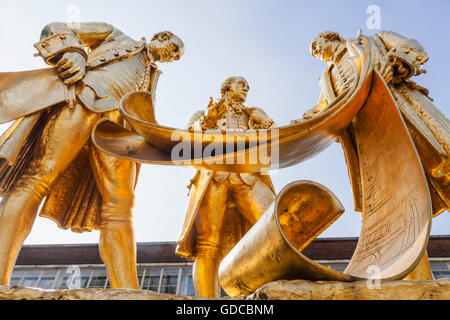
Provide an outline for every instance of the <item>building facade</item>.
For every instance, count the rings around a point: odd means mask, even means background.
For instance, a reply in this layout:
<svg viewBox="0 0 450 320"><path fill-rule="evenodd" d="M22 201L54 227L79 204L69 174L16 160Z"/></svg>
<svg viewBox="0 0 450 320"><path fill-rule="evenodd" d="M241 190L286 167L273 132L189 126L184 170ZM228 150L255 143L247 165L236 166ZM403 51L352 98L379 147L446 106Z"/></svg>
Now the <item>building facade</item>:
<svg viewBox="0 0 450 320"><path fill-rule="evenodd" d="M17 261L11 280L11 285L16 285L46 289L89 288L109 288L109 283L105 267L99 257L98 244L84 244L82 245L35 245L23 247ZM170 242L162 243L138 243L137 248L138 276L141 289L155 291L161 293L170 294L195 295L192 279L192 263L186 261L175 255L175 243ZM357 245L357 238L320 238L313 241L302 253L311 259L339 271L344 271ZM434 278L450 278L450 236L431 236L428 245L428 253Z"/></svg>

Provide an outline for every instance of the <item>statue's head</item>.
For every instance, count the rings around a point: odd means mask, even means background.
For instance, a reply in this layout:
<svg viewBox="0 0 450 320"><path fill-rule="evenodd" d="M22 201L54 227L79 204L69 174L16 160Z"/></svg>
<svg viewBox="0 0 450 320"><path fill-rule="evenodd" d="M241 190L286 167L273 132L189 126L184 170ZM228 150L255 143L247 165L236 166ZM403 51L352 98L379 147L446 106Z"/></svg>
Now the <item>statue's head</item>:
<svg viewBox="0 0 450 320"><path fill-rule="evenodd" d="M158 33L154 35L149 44L152 55L157 62L169 62L174 61L180 59L184 52L184 45L181 39L172 33L168 31L164 31Z"/></svg>
<svg viewBox="0 0 450 320"><path fill-rule="evenodd" d="M235 101L245 102L249 88L248 82L242 77L238 76L234 76L226 79L222 84L221 88L221 92L222 98L229 97L227 98L231 99Z"/></svg>
<svg viewBox="0 0 450 320"><path fill-rule="evenodd" d="M345 40L336 32L326 31L319 34L313 41L310 46L310 50L312 55L326 63L330 61L335 54L338 53L345 44Z"/></svg>

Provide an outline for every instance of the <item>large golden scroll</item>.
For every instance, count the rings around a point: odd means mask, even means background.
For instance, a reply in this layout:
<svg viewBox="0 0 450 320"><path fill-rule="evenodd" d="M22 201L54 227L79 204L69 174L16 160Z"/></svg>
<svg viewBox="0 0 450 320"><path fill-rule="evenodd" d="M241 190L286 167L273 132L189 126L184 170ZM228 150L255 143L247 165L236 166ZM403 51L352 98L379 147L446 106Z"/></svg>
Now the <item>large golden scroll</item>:
<svg viewBox="0 0 450 320"><path fill-rule="evenodd" d="M364 107L354 121L355 135L362 180L363 198L362 228L357 248L345 272L352 275L363 277L368 277L367 269L371 266L379 267L379 278L384 279L401 279L410 272L421 258L426 248L431 226L432 208L430 195L426 178L417 151L402 117L389 91L381 77L375 77L370 96Z"/></svg>
<svg viewBox="0 0 450 320"><path fill-rule="evenodd" d="M333 272L323 266L319 267L300 254L302 243L286 245L298 259L296 274L308 274L308 278L350 281L367 278L386 279L402 279L417 265L425 250L430 230L432 209L430 195L421 163L407 128L386 84L373 67L370 44L364 36L360 42L353 43L359 56L354 56L356 79L348 90L314 118L291 125L280 127L268 134L266 130L248 130L227 141L228 132L196 132L165 127L145 121L146 115L153 106L149 94L136 92L123 97L120 109L133 130L129 130L105 120L98 124L92 137L94 144L104 151L117 156L144 163L167 165L185 165L218 171L257 172L264 169L289 167L309 158L325 149L353 122L358 153L358 160L361 170L363 207L361 236L348 268L341 274ZM181 157L174 159L174 151L182 139L192 147ZM228 255L242 256L240 249L252 245L246 236ZM212 140L219 143L215 154L204 156ZM256 149L258 155L265 154L271 161L263 163L264 157L253 157L254 162L248 161ZM313 232L304 241L310 241L318 235ZM332 220L332 213L317 216ZM220 270L232 270L227 265L223 265ZM223 261L237 261L232 257L228 257ZM263 217L254 227L267 220ZM309 223L323 223L320 219ZM263 229L258 237L265 237ZM233 144L234 148L227 149L228 144ZM277 280L279 274L269 280ZM245 283L245 275L239 283ZM271 214L269 209L264 215ZM246 159L242 163L237 159Z"/></svg>
<svg viewBox="0 0 450 320"><path fill-rule="evenodd" d="M106 119L100 121L96 126L92 135L92 139L95 145L103 151L123 158L142 163L162 165L182 165L211 170L255 173L264 170L283 168L291 166L310 158L322 151L330 145L350 123L366 100L370 91L373 77L373 73L369 71L361 82L355 81L354 86L345 94L335 100L328 110L312 119L299 123L271 129L236 131L227 131L213 130L206 132L200 132L171 128L148 121L144 119L154 113L151 95L146 92L135 92L127 94L122 98L120 108L121 113L126 119L132 130L127 129ZM179 146L184 146L183 150L189 150L181 155L178 150ZM213 148L214 153L206 153Z"/></svg>
<svg viewBox="0 0 450 320"><path fill-rule="evenodd" d="M364 104L369 94L374 74L371 59L370 45L365 37L362 42L348 42L354 53L352 58L356 79L345 92L314 118L294 124L267 130L223 131L217 130L195 132L163 126L148 120L153 116L153 102L150 92L133 92L122 97L119 108L121 113L129 124L132 130L121 127L105 119L98 123L92 135L92 140L97 147L108 153L137 162L162 165L186 165L206 169L221 171L247 172L252 173L288 167L310 158L324 150L340 136L342 131L349 125ZM184 146L183 153L179 152L180 146Z"/></svg>
<svg viewBox="0 0 450 320"><path fill-rule="evenodd" d="M299 278L314 280L352 281L364 279L389 280L397 280L402 279L411 272L420 260L426 248L431 226L432 207L427 183L420 160L406 126L383 80L376 73L369 97L361 111L354 120L355 135L361 169L363 200L362 227L359 241L351 260L345 271L341 273L317 264L301 254L301 250L319 234L313 230L308 232L308 227L303 228L303 236L300 240L289 236L291 228L282 225L284 209L291 206L301 208L295 211L295 221L307 221L308 225L319 226L336 219L336 204L327 208L322 207L322 211L314 213L314 208L320 208L327 201L314 199L315 205L308 195L321 194L316 190L301 190L298 183L288 186L278 195L274 205L267 210L262 217L224 259L220 267L219 277L226 292L233 295L251 293L263 284L274 280ZM296 198L295 192L303 204L297 206L284 204L291 198ZM250 268L256 264L260 264L259 268ZM328 199L334 198L329 194Z"/></svg>

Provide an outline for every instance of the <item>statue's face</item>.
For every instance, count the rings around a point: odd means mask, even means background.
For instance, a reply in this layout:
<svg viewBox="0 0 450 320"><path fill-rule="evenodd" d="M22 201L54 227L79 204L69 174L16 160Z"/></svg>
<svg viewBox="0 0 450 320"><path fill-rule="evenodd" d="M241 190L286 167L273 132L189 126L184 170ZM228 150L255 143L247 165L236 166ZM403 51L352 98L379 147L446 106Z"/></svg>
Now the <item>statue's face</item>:
<svg viewBox="0 0 450 320"><path fill-rule="evenodd" d="M167 40L161 41L159 39L151 41L150 45L153 57L158 62L171 62L177 60L179 60L182 54L177 43L171 40Z"/></svg>
<svg viewBox="0 0 450 320"><path fill-rule="evenodd" d="M246 100L248 91L249 91L249 86L245 79L238 77L232 82L228 91L229 98L236 101L240 101L242 102Z"/></svg>
<svg viewBox="0 0 450 320"><path fill-rule="evenodd" d="M331 61L332 57L337 53L338 49L341 45L341 42L337 40L327 40L323 38L320 37L315 40L315 45L313 49L312 50L312 54L317 58L321 60L326 63L330 61Z"/></svg>

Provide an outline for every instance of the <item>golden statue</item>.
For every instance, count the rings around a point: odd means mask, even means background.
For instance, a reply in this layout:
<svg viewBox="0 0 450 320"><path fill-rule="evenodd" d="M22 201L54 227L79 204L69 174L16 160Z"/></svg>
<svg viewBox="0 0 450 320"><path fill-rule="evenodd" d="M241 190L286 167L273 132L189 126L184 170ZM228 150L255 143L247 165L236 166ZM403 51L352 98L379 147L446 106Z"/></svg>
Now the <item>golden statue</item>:
<svg viewBox="0 0 450 320"><path fill-rule="evenodd" d="M317 201L317 191L325 189L310 182L300 182L287 186L246 235L234 246L238 229L234 223L224 222L224 227L234 227L233 237L226 231L222 231L223 244L232 244L233 248L222 261L219 270L219 279L223 288L231 294L244 294L269 281L299 277L303 279L345 281L373 279L374 275L381 280L399 280L412 273L420 274L421 259L426 261L426 247L430 231L432 215L443 211L431 200L437 193L428 186L432 181L424 164L433 153L417 152L415 144L421 139L408 123L414 123L428 139L426 125L420 126L420 116L411 111L421 106L411 104L411 110L392 97L393 84L404 77L395 87L405 86L424 104L431 102L423 93L424 89L408 80L408 74L421 74L418 66L427 60L417 41L406 39L392 33L381 33L385 39L381 42L381 36L367 37L361 34L345 42L346 70L334 70L336 78L324 76L321 83L329 88L328 100L306 114L305 118L286 126L259 130L262 126L251 126L257 130L243 130L240 141L245 141L245 147L228 152L204 156L214 135L222 135L220 141L227 141L228 132L217 130L212 134L208 128L221 128L221 123L207 118L218 113L217 119L224 116L223 102L211 103L206 114L196 113L191 120L191 130L174 129L156 124L153 117L143 112L153 107L150 94L132 93L123 98L120 111L133 130L127 129L107 119L97 125L92 136L93 143L104 152L138 162L162 165L187 165L201 170L193 180L187 218L179 240L178 253L195 260L198 247L195 216L202 217L201 209L210 183L216 183L210 172L236 172L254 175L267 167L267 163L258 159L253 163L223 162L255 151L274 151L279 156L271 158L279 169L288 167L310 158L324 150L338 139L343 143L355 198L355 206L362 214L361 234L351 261L344 272L338 272L309 260L301 254L301 249L343 213L330 191L325 192L327 201ZM198 145L201 152L200 156L193 152L183 152L182 160L172 157L180 142L178 137L187 138L187 146ZM448 120L432 105L429 110L444 129L436 140L448 143ZM420 148L433 147L442 153L436 168L445 168L446 153L440 142L421 140ZM300 229L302 237L290 239L289 234L299 226L298 221L307 221L310 228ZM323 39L318 44L325 44L322 51L324 56L332 56L335 47ZM396 43L399 53L395 57L393 47L389 47L390 54L380 55L383 45ZM258 133L273 131L277 134L260 139ZM449 171L435 169L443 174L434 176L440 180ZM215 283L213 272L209 282ZM267 225L274 233L267 234ZM408 54L414 57L409 63ZM229 248L219 248L225 253ZM328 200L329 207L323 206ZM296 223L290 224L291 217Z"/></svg>
<svg viewBox="0 0 450 320"><path fill-rule="evenodd" d="M40 215L54 220L59 227L77 232L100 229L100 255L106 266L111 287L139 289L136 268L136 246L132 221L132 210L134 203L134 189L139 169L135 162L118 158L104 153L92 145L90 138L95 124L102 118L108 118L115 122L125 124L118 110L119 102L122 96L134 90L147 91L154 95L159 72L154 62L170 62L180 58L184 50L183 42L169 31L157 33L149 43L134 40L109 24L93 22L74 25L62 23L51 23L43 29L40 42L35 44L39 54L53 68L24 72L0 74L0 123L16 120L0 139L0 154L2 158L0 184L4 197L0 205L0 285L7 285L18 254L24 241L31 229L43 199Z"/></svg>
<svg viewBox="0 0 450 320"><path fill-rule="evenodd" d="M295 191L295 185L289 185L278 195L275 206L270 208L223 260L219 269L219 278L224 289L231 294L236 295L250 292L270 281L295 278L318 280L351 281L367 279L394 280L433 279L425 250L431 227L431 218L449 208L449 120L433 104L426 89L410 80L412 76L421 74L420 66L428 60L424 48L415 40L405 38L392 32L382 32L369 37L358 34L356 38L345 41L336 32L323 32L311 44L311 53L329 65L320 79L321 95L318 105L289 126L279 128L279 167L288 167L324 149L332 137L342 143L353 190L356 211L362 211L361 235L350 262L343 272L335 272L302 256L301 250L316 234L309 234L300 242L289 237L291 225L284 226L284 208L290 197L285 195L292 191L301 200L306 192ZM300 221L309 219L310 213L292 210ZM333 215L324 215L321 220L332 221ZM277 268L270 270L270 264L277 264ZM319 221L308 221L313 225L319 225ZM270 254L282 251L282 255ZM256 252L265 252L262 257Z"/></svg>
<svg viewBox="0 0 450 320"><path fill-rule="evenodd" d="M375 48L371 58L376 70L381 74L389 89L408 129L420 158L427 179L432 202L433 217L450 208L450 163L448 157L450 153L450 145L449 122L445 115L433 104L432 99L428 97L428 90L413 82L411 78L426 71L419 68L428 60L427 52L417 40L405 38L391 31L383 31L369 37ZM355 80L354 66L351 49L346 42L338 33L327 31L319 34L311 44L311 54L328 65L319 81L321 92L318 105L304 114L303 119L310 119L327 109L328 105L347 90ZM352 186L356 211L362 211L363 198L361 188L360 162L356 144L354 128L352 123L341 135L339 140L343 148ZM426 251L416 270L407 279L431 279L432 275L428 263Z"/></svg>
<svg viewBox="0 0 450 320"><path fill-rule="evenodd" d="M194 260L193 273L193 278L196 295L206 297L220 297L220 288L217 276L218 268L222 258L245 233L260 217L275 199L275 192L269 176L258 174L198 170L190 184L190 198L184 224L178 238L176 253L189 260ZM223 129L221 130L238 129L242 130L258 128L270 128L275 124L260 108L249 108L244 105L249 87L247 81L241 77L230 77L222 84L221 91L222 98L213 104L212 97L206 112L198 112L191 118L187 129L194 130Z"/></svg>

